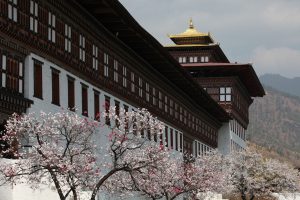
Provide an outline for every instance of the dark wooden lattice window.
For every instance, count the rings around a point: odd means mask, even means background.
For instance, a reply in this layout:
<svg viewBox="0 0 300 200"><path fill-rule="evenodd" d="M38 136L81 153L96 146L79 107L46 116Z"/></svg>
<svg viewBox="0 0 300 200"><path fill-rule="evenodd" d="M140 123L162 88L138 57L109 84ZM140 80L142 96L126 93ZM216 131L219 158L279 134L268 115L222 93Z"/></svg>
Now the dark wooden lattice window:
<svg viewBox="0 0 300 200"><path fill-rule="evenodd" d="M48 40L54 43L55 43L56 39L56 34L55 30L56 24L56 16L52 13L49 10L48 15Z"/></svg>
<svg viewBox="0 0 300 200"><path fill-rule="evenodd" d="M18 20L18 0L8 0L8 17L9 19L14 21L15 22L19 21Z"/></svg>
<svg viewBox="0 0 300 200"><path fill-rule="evenodd" d="M165 126L165 146L168 147L169 146L168 137L168 126Z"/></svg>
<svg viewBox="0 0 300 200"><path fill-rule="evenodd" d="M71 44L72 40L72 31L71 26L70 26L67 24L65 24L65 30L64 34L65 40L65 51L69 52L70 53L71 53L72 43Z"/></svg>
<svg viewBox="0 0 300 200"><path fill-rule="evenodd" d="M107 115L109 114L110 104L110 97L106 96L105 97L105 111ZM106 116L105 119L105 124L109 126L111 125L109 116Z"/></svg>
<svg viewBox="0 0 300 200"><path fill-rule="evenodd" d="M60 104L60 86L59 75L60 71L53 68L51 68L52 70L52 103L59 106Z"/></svg>
<svg viewBox="0 0 300 200"><path fill-rule="evenodd" d="M175 150L178 151L178 131L175 131Z"/></svg>
<svg viewBox="0 0 300 200"><path fill-rule="evenodd" d="M87 116L88 116L88 86L84 84L80 84L82 85L82 115Z"/></svg>
<svg viewBox="0 0 300 200"><path fill-rule="evenodd" d="M7 57L6 66L6 88L7 88L15 92L19 92L22 93L22 83L21 81L19 85L19 80L22 81L22 79L19 79L19 71L22 70L22 63L19 63L19 61L11 57Z"/></svg>
<svg viewBox="0 0 300 200"><path fill-rule="evenodd" d="M100 100L99 95L100 97L100 92L99 92L95 90L94 91L94 119L98 121L100 121Z"/></svg>
<svg viewBox="0 0 300 200"><path fill-rule="evenodd" d="M174 147L173 134L173 130L174 129L170 128L170 148L173 149Z"/></svg>
<svg viewBox="0 0 300 200"><path fill-rule="evenodd" d="M42 74L42 65L44 64L36 60L34 60L34 97L36 97L42 99L43 99L43 83L42 79L43 81Z"/></svg>
<svg viewBox="0 0 300 200"><path fill-rule="evenodd" d="M68 108L72 111L76 110L75 109L75 79L69 76L68 77Z"/></svg>
<svg viewBox="0 0 300 200"><path fill-rule="evenodd" d="M30 0L30 30L34 32L34 33L38 33L38 3L32 0Z"/></svg>

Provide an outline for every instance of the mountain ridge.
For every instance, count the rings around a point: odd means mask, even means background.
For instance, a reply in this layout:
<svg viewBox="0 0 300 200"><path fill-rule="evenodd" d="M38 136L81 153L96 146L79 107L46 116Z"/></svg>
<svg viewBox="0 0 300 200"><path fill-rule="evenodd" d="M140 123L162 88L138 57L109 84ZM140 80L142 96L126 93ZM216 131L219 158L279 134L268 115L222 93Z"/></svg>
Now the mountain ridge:
<svg viewBox="0 0 300 200"><path fill-rule="evenodd" d="M290 94L289 91L281 91L281 89L276 88L276 84L271 86L265 86L266 94L263 98L256 98L249 111L250 113L250 123L248 127L248 131L249 141L261 146L265 147L271 151L275 151L281 156L290 161L296 166L300 167L300 100L300 96L294 94Z"/></svg>

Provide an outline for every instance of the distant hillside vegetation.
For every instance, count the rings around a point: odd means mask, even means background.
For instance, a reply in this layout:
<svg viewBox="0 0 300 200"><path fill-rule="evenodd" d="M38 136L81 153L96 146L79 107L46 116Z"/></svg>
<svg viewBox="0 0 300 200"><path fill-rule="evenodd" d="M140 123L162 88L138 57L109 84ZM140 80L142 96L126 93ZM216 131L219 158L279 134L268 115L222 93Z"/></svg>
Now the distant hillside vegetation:
<svg viewBox="0 0 300 200"><path fill-rule="evenodd" d="M267 93L263 98L256 98L254 102L250 108L250 124L248 130L249 136L249 140L252 142L265 147L271 151L275 151L280 155L288 159L298 166L300 166L300 98L284 93L268 87L264 87ZM298 86L300 89L300 82Z"/></svg>
<svg viewBox="0 0 300 200"><path fill-rule="evenodd" d="M298 77L291 79L284 77L278 74L265 74L260 77L260 80L264 85L269 86L279 91L280 91L296 96L300 97L300 77Z"/></svg>

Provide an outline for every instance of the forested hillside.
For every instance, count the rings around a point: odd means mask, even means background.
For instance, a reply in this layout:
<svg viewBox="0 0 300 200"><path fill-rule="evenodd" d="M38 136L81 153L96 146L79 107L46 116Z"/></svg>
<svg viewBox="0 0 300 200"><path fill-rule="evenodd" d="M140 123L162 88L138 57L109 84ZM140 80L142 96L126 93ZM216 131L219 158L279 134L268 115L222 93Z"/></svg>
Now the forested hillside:
<svg viewBox="0 0 300 200"><path fill-rule="evenodd" d="M250 109L250 123L248 131L249 139L252 142L265 147L271 151L273 150L294 163L300 166L300 98L283 93L267 87L265 87L267 94L262 98L257 98L251 106Z"/></svg>

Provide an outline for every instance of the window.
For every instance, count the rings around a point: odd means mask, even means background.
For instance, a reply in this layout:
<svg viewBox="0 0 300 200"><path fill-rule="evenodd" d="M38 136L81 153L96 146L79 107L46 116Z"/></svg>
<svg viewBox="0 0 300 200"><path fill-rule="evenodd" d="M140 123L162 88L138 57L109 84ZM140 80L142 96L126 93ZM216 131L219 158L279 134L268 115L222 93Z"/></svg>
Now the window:
<svg viewBox="0 0 300 200"><path fill-rule="evenodd" d="M162 94L159 90L159 109L162 109Z"/></svg>
<svg viewBox="0 0 300 200"><path fill-rule="evenodd" d="M230 102L231 100L231 87L221 87L220 90L220 101L223 102Z"/></svg>
<svg viewBox="0 0 300 200"><path fill-rule="evenodd" d="M135 90L135 76L133 72L131 72L131 92L133 92L134 94Z"/></svg>
<svg viewBox="0 0 300 200"><path fill-rule="evenodd" d="M174 147L174 143L173 138L174 140L173 136L174 138L173 134L173 130L174 129L170 128L170 148L173 149Z"/></svg>
<svg viewBox="0 0 300 200"><path fill-rule="evenodd" d="M114 81L118 83L118 61L116 60L114 60Z"/></svg>
<svg viewBox="0 0 300 200"><path fill-rule="evenodd" d="M88 86L84 85L86 84L81 83L82 87L82 96L81 94L82 98L82 115L87 116L88 116Z"/></svg>
<svg viewBox="0 0 300 200"><path fill-rule="evenodd" d="M120 102L116 100L115 101L115 113L118 117L120 114ZM115 123L118 128L120 126L120 122L116 119Z"/></svg>
<svg viewBox="0 0 300 200"><path fill-rule="evenodd" d="M197 63L198 61L198 57L194 57L194 62Z"/></svg>
<svg viewBox="0 0 300 200"><path fill-rule="evenodd" d="M127 69L124 65L123 68L123 87L127 88Z"/></svg>
<svg viewBox="0 0 300 200"><path fill-rule="evenodd" d="M104 76L107 77L109 76L109 58L108 54L104 53Z"/></svg>
<svg viewBox="0 0 300 200"><path fill-rule="evenodd" d="M194 63L198 62L198 57L194 56L195 57L189 57L189 61L190 63Z"/></svg>
<svg viewBox="0 0 300 200"><path fill-rule="evenodd" d="M51 68L52 70L52 103L59 106L60 104L60 96L59 75L60 71L57 70L53 68Z"/></svg>
<svg viewBox="0 0 300 200"><path fill-rule="evenodd" d="M98 47L97 46L93 44L92 49L92 57L93 69L98 70Z"/></svg>
<svg viewBox="0 0 300 200"><path fill-rule="evenodd" d="M170 107L169 112L170 110L170 115L173 116L173 110L174 112L173 108L173 104L174 106L173 101L174 100L170 99Z"/></svg>
<svg viewBox="0 0 300 200"><path fill-rule="evenodd" d="M65 25L65 51L69 52L70 54L71 52L71 35L72 35L71 33L72 29L71 31L71 26L70 26L66 24Z"/></svg>
<svg viewBox="0 0 300 200"><path fill-rule="evenodd" d="M165 126L165 146L168 147L169 146L168 137L169 139L168 134L168 126Z"/></svg>
<svg viewBox="0 0 300 200"><path fill-rule="evenodd" d="M72 111L76 110L75 109L75 79L69 76L68 77L68 108Z"/></svg>
<svg viewBox="0 0 300 200"><path fill-rule="evenodd" d="M207 56L205 56L205 62L209 62L209 57Z"/></svg>
<svg viewBox="0 0 300 200"><path fill-rule="evenodd" d="M56 37L55 32L56 18L54 14L50 12L48 14L48 40L53 42L54 43L55 43Z"/></svg>
<svg viewBox="0 0 300 200"><path fill-rule="evenodd" d="M94 119L98 121L100 121L100 97L99 99L100 92L99 92L95 90L94 91Z"/></svg>
<svg viewBox="0 0 300 200"><path fill-rule="evenodd" d="M143 83L142 78L139 78L139 95L142 99L143 95L142 87Z"/></svg>
<svg viewBox="0 0 300 200"><path fill-rule="evenodd" d="M8 18L14 21L15 22L19 21L18 20L18 14L17 5L18 1L16 0L9 0L8 3Z"/></svg>
<svg viewBox="0 0 300 200"><path fill-rule="evenodd" d="M105 124L109 126L110 126L110 119L108 115L109 114L110 104L110 97L106 96L105 97L105 112L107 115L105 118Z"/></svg>
<svg viewBox="0 0 300 200"><path fill-rule="evenodd" d="M201 60L202 63L205 62L205 57L203 56L202 55Z"/></svg>
<svg viewBox="0 0 300 200"><path fill-rule="evenodd" d="M178 59L179 63L182 63L182 59L183 61L182 57L179 57Z"/></svg>
<svg viewBox="0 0 300 200"><path fill-rule="evenodd" d="M153 105L156 106L157 104L156 94L156 90L153 86L152 91L153 98L152 96L153 100Z"/></svg>
<svg viewBox="0 0 300 200"><path fill-rule="evenodd" d="M183 119L183 110L181 106L180 108L180 120L182 123Z"/></svg>
<svg viewBox="0 0 300 200"><path fill-rule="evenodd" d="M15 92L19 93L23 93L23 63L21 62L17 59L9 56L3 55L2 58L2 73L3 71L2 78L2 86L7 88Z"/></svg>
<svg viewBox="0 0 300 200"><path fill-rule="evenodd" d="M178 151L178 131L175 131L175 150Z"/></svg>
<svg viewBox="0 0 300 200"><path fill-rule="evenodd" d="M85 62L85 38L84 36L80 34L79 37L79 59L84 62Z"/></svg>
<svg viewBox="0 0 300 200"><path fill-rule="evenodd" d="M30 30L36 33L38 32L38 5L35 1L31 0L30 1Z"/></svg>
<svg viewBox="0 0 300 200"><path fill-rule="evenodd" d="M180 133L180 152L183 152L183 135L184 134Z"/></svg>
<svg viewBox="0 0 300 200"><path fill-rule="evenodd" d="M165 107L164 105L165 109L165 112L168 113L168 98L169 97L165 96Z"/></svg>
<svg viewBox="0 0 300 200"><path fill-rule="evenodd" d="M182 57L182 63L186 63L186 57Z"/></svg>
<svg viewBox="0 0 300 200"><path fill-rule="evenodd" d="M146 100L148 103L150 99L149 96L149 92L150 88L149 87L149 83L146 83Z"/></svg>
<svg viewBox="0 0 300 200"><path fill-rule="evenodd" d="M179 104L175 103L175 119L178 119L179 114L178 111L178 105Z"/></svg>
<svg viewBox="0 0 300 200"><path fill-rule="evenodd" d="M42 65L44 64L36 60L34 60L34 97L38 98L43 99L43 87L42 70Z"/></svg>

